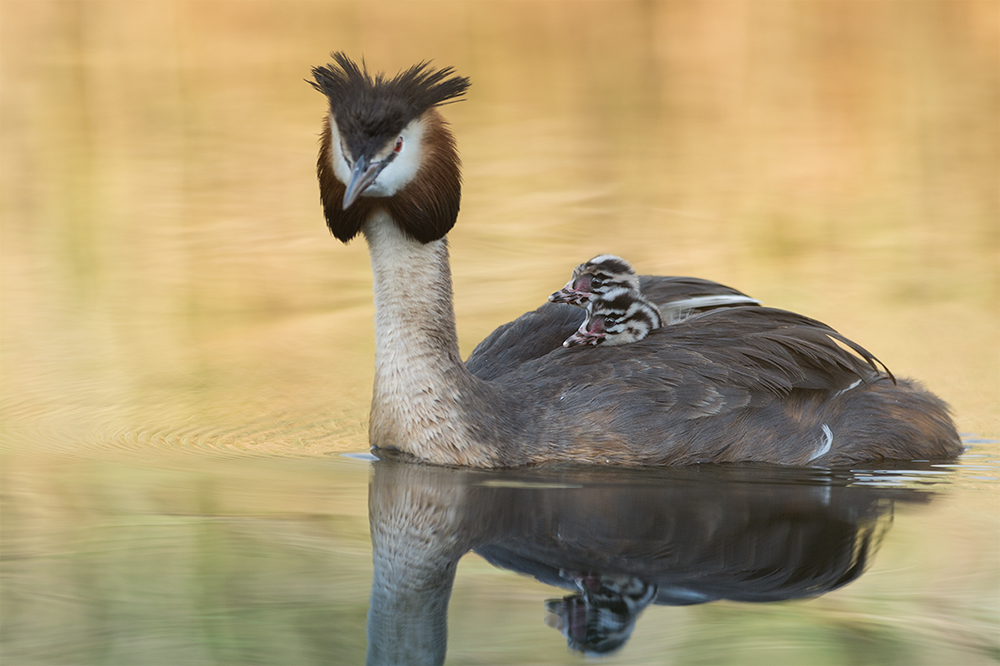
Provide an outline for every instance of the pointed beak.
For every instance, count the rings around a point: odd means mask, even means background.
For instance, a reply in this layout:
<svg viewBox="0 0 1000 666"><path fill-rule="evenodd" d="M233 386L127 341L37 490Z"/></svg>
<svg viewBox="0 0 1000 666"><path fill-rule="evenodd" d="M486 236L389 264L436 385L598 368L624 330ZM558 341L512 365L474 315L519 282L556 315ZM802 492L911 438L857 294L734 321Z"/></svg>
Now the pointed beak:
<svg viewBox="0 0 1000 666"><path fill-rule="evenodd" d="M548 298L549 301L555 303L566 303L584 307L589 300L589 294L574 289L571 281L560 290L551 294Z"/></svg>
<svg viewBox="0 0 1000 666"><path fill-rule="evenodd" d="M604 341L606 335L602 333L594 333L587 331L578 331L563 342L563 347L572 347L586 345L597 345Z"/></svg>
<svg viewBox="0 0 1000 666"><path fill-rule="evenodd" d="M343 210L349 208L358 198L375 180L388 163L388 160L369 162L368 157L362 156L356 162L352 171L351 178L346 189L343 202Z"/></svg>

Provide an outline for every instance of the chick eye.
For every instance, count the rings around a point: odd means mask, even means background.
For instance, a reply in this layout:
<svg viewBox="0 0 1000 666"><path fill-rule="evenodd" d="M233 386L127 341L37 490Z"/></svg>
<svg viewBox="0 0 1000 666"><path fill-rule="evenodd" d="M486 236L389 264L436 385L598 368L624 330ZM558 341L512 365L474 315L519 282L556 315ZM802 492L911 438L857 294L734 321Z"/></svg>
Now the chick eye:
<svg viewBox="0 0 1000 666"><path fill-rule="evenodd" d="M620 322L617 317L609 316L605 316L604 319L605 324L612 326L616 325Z"/></svg>
<svg viewBox="0 0 1000 666"><path fill-rule="evenodd" d="M603 286L604 282L602 279L598 278L593 278L591 281L591 286L597 288Z"/></svg>
<svg viewBox="0 0 1000 666"><path fill-rule="evenodd" d="M395 153L399 153L401 150L403 146L403 139L402 137L398 137L395 145L393 151Z"/></svg>

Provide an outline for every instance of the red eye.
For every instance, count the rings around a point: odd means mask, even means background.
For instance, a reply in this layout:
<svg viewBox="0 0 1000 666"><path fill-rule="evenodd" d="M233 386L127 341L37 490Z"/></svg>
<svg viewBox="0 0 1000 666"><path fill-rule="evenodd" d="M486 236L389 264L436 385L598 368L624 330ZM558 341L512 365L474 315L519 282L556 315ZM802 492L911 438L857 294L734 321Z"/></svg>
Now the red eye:
<svg viewBox="0 0 1000 666"><path fill-rule="evenodd" d="M395 146L393 150L394 153L399 153L401 150L403 145L403 141L402 137L399 137L396 142Z"/></svg>

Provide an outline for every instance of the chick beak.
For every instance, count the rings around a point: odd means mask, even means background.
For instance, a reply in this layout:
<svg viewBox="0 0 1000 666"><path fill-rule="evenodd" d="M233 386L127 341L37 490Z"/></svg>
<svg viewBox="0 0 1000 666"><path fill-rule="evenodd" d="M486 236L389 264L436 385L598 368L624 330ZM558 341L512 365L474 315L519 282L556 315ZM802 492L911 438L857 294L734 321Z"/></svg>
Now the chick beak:
<svg viewBox="0 0 1000 666"><path fill-rule="evenodd" d="M569 303L574 300L571 294L567 293L565 289L552 293L548 298L549 301L555 303Z"/></svg>
<svg viewBox="0 0 1000 666"><path fill-rule="evenodd" d="M585 345L597 345L602 343L606 337L604 333L600 333L588 331L578 331L563 342L563 347L571 347Z"/></svg>
<svg viewBox="0 0 1000 666"><path fill-rule="evenodd" d="M549 301L555 303L566 303L580 306L581 307L585 306L590 299L590 295L586 292L575 289L572 279L560 290L551 294L548 298Z"/></svg>
<svg viewBox="0 0 1000 666"><path fill-rule="evenodd" d="M350 181L347 186L343 202L343 210L349 208L358 198L376 179L380 173L388 165L388 160L379 160L370 162L368 157L362 156L355 162Z"/></svg>

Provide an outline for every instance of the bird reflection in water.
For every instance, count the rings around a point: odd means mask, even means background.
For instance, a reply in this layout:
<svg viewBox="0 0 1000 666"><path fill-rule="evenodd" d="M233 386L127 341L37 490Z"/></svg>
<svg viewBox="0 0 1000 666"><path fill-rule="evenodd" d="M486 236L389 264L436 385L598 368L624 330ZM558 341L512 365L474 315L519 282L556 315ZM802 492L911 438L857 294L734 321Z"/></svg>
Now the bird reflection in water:
<svg viewBox="0 0 1000 666"><path fill-rule="evenodd" d="M689 605L721 600L760 602L815 597L858 579L873 557L891 520L895 501L930 501L927 490L866 485L856 472L735 465L642 469L559 467L498 471L444 468L387 457L374 463L369 496L374 572L368 624L369 664L443 663L446 649L447 609L458 560L471 549L494 565L573 592L564 598L546 600L547 623L562 632L571 648L589 655L610 654L625 645L641 612L649 605Z"/></svg>
<svg viewBox="0 0 1000 666"><path fill-rule="evenodd" d="M546 601L544 606L549 613L545 624L561 631L571 648L589 655L603 655L619 650L630 637L639 613L656 598L657 586L632 575L572 572L561 571L559 575L572 581L580 589L580 593Z"/></svg>

